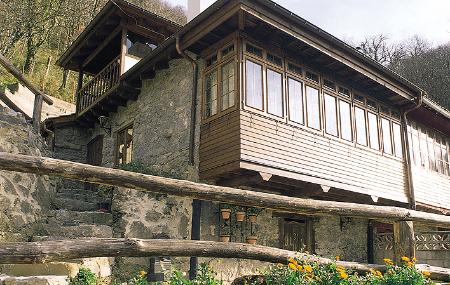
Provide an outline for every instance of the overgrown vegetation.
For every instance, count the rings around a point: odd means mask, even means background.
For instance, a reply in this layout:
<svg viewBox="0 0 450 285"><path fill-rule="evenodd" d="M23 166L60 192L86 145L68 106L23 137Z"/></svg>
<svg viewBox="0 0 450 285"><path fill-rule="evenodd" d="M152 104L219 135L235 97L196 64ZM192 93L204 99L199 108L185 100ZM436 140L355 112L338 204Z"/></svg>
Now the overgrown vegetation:
<svg viewBox="0 0 450 285"><path fill-rule="evenodd" d="M291 259L288 266L278 265L269 268L264 275L264 284L267 285L419 285L434 284L429 278L429 272L419 272L415 267L415 261L407 257L402 257L402 263L398 266L393 264L391 260L385 259L387 269L385 273L379 271L371 270L367 275L360 275L335 264L337 263L322 264L311 262L307 262Z"/></svg>
<svg viewBox="0 0 450 285"><path fill-rule="evenodd" d="M76 276L75 277L70 279L69 285L96 285L97 283L97 277L90 269L84 268L80 268L80 269Z"/></svg>
<svg viewBox="0 0 450 285"><path fill-rule="evenodd" d="M31 81L48 94L69 102L73 102L77 79L77 75L61 69L53 64L77 37L100 10L108 0L9 0L0 2L0 48L0 52L10 59L13 64L24 72ZM186 21L186 17L182 6L173 6L164 0L127 0L143 8L168 18L173 21L183 25ZM0 67L0 84L4 85L16 82L13 78Z"/></svg>

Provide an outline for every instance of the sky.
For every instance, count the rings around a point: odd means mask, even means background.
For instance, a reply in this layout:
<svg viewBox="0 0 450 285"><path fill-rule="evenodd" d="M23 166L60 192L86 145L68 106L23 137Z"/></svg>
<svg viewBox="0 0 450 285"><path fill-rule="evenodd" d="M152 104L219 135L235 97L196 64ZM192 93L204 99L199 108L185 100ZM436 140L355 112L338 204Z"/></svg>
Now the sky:
<svg viewBox="0 0 450 285"><path fill-rule="evenodd" d="M450 42L450 0L274 0L279 4L324 30L345 41L356 43L362 41L365 37L382 33L388 36L392 42L399 42L415 35L419 35L434 45L437 45ZM187 6L187 0L168 0L171 4ZM202 10L212 4L215 0L201 0Z"/></svg>

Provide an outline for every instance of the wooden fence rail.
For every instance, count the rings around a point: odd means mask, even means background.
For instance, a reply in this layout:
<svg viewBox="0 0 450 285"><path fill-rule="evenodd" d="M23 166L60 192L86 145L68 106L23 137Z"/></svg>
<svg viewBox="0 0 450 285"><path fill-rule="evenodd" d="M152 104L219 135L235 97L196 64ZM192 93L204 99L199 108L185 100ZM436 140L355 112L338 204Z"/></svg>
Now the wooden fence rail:
<svg viewBox="0 0 450 285"><path fill-rule="evenodd" d="M371 205L297 198L246 190L210 185L188 181L148 175L121 170L94 166L61 160L0 152L0 169L21 172L64 177L94 183L131 188L144 191L218 202L269 209L289 213L320 215L336 215L354 217L364 217L372 219L387 219L395 221L414 221L450 227L450 216L429 213L396 207Z"/></svg>
<svg viewBox="0 0 450 285"><path fill-rule="evenodd" d="M66 240L39 242L0 243L0 264L24 264L43 263L83 258L102 257L142 257L159 256L188 257L192 256L216 258L239 258L266 262L287 264L289 258L293 257L306 261L322 263L330 263L332 260L311 255L263 246L238 243L224 243L209 241L171 240L113 239L115 238L101 239L89 238L91 239ZM415 266L419 270L431 272L431 278L435 280L450 281L450 269L419 264ZM337 261L338 265L360 272L366 272L372 269L384 272L387 268L383 265L368 264L352 262Z"/></svg>

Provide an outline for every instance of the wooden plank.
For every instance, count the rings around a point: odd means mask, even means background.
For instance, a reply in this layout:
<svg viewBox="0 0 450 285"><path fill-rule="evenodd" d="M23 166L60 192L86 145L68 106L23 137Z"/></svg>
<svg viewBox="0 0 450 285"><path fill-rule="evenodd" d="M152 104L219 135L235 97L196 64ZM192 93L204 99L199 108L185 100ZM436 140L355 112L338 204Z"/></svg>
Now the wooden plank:
<svg viewBox="0 0 450 285"><path fill-rule="evenodd" d="M377 219L387 219L397 221L413 221L450 227L450 216L441 215L396 207L380 206L296 198L239 189L210 185L188 181L135 173L122 170L101 167L48 158L0 152L0 169L19 172L63 177L87 182L135 189L155 193L194 198L209 201L213 201L241 205L249 207L256 207L291 213L331 216L338 215L353 217L363 217Z"/></svg>
<svg viewBox="0 0 450 285"><path fill-rule="evenodd" d="M12 101L1 91L0 92L0 101L4 102L8 108L12 109L13 111L18 112L23 114L26 120L31 120L31 117L28 115L18 106Z"/></svg>
<svg viewBox="0 0 450 285"><path fill-rule="evenodd" d="M402 263L402 257L415 258L415 238L413 222L411 221L394 221L394 261L397 265Z"/></svg>

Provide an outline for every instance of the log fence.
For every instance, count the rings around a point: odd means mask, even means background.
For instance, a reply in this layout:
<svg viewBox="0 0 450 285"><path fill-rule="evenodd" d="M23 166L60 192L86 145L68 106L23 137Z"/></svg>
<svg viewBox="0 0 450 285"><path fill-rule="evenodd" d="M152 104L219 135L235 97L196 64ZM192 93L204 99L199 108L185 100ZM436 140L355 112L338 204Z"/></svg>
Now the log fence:
<svg viewBox="0 0 450 285"><path fill-rule="evenodd" d="M305 199L204 184L125 171L48 158L38 157L0 152L0 169L20 172L63 177L92 183L124 187L144 191L218 202L269 209L288 213L318 215L335 215L394 220L394 247L396 254L410 253L415 254L412 221L422 222L450 227L450 217L446 216L396 207L365 205L350 203ZM31 243L0 243L0 263L32 263L75 258L107 256L126 256L130 257L168 255L173 256L191 256L251 259L265 261L286 263L288 257L294 257L325 263L331 260L279 249L253 245L202 241L168 240L97 239L85 239ZM417 265L418 269L431 272L431 277L437 280L450 281L450 269L421 265ZM385 269L382 265L377 265L348 262L338 262L342 266L359 271L367 271L371 268L379 270Z"/></svg>

